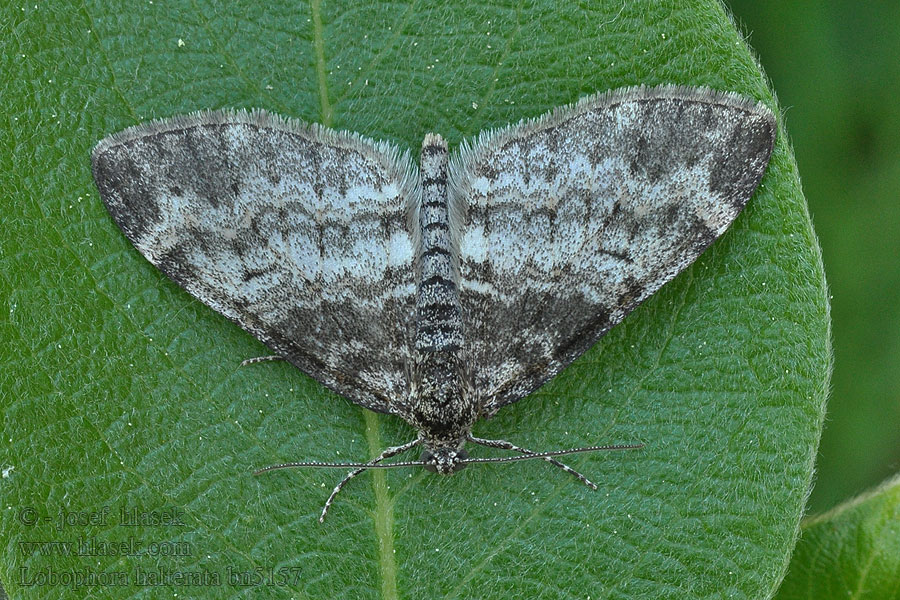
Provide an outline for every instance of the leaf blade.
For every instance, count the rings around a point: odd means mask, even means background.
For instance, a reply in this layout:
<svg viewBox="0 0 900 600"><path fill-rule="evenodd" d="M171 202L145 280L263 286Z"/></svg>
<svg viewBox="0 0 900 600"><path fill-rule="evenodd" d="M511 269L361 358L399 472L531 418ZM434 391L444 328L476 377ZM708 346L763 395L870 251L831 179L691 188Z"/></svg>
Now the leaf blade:
<svg viewBox="0 0 900 600"><path fill-rule="evenodd" d="M355 408L285 365L236 366L244 358L269 353L243 332L197 303L142 261L104 213L89 176L89 148L103 135L135 123L136 115L158 117L223 106L257 106L316 122L331 110L333 125L416 149L426 131L441 131L454 145L481 130L532 117L594 91L628 85L667 83L706 85L771 100L757 67L717 3L699 3L670 11L653 3L587 7L555 5L402 6L374 3L321 5L319 34L312 15L280 3L253 12L185 3L145 5L117 13L89 4L79 13L51 1L17 16L1 57L3 73L21 73L27 94L7 82L3 93L17 122L2 139L3 197L22 198L3 219L13 235L3 238L4 320L4 363L13 366L4 382L4 465L16 466L2 487L8 506L92 512L106 505L150 511L184 507L185 528L99 526L56 531L51 527L26 527L7 509L0 523L5 548L33 538L71 540L80 535L109 541L192 542L195 555L162 561L169 570L253 573L256 568L297 567L302 580L266 589L271 596L495 596L515 590L540 598L589 593L596 596L758 597L774 590L794 538L821 425L828 366L827 313L821 263L789 148L781 134L768 176L738 223L696 265L664 289L557 379L475 431L540 450L598 443L649 442L643 452L575 458L570 464L604 485L594 494L543 464L484 466L445 479L418 473L371 473L380 495L362 478L346 489L323 528L315 520L334 478L326 472L297 472L253 480L251 469L290 459L361 459L412 436L402 423ZM80 557L43 557L9 550L0 575L10 592L29 597L47 589L16 585L15 568L97 569ZM236 586L164 587L214 597L233 596ZM124 568L119 556L99 557L101 571ZM375 527L376 515L391 515L392 527ZM125 597L135 588L106 588L102 592ZM157 563L147 556L133 560L147 570ZM383 570L393 556L394 586Z"/></svg>

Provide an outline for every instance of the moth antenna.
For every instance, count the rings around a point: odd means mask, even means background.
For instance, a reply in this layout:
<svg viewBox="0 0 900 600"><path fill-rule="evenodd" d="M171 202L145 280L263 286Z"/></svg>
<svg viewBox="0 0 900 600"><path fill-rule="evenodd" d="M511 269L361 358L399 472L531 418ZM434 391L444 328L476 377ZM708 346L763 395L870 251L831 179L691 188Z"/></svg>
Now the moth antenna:
<svg viewBox="0 0 900 600"><path fill-rule="evenodd" d="M459 460L460 463L491 463L510 462L550 457L578 453L596 451L611 451L643 448L645 444L633 444L629 445L616 445L594 446L543 452L532 452L518 456L504 457L470 458ZM316 468L358 468L362 469L377 468L391 468L417 466L425 466L425 461L404 461L389 463L335 463L312 461L292 462L273 465L253 471L253 476L276 470L311 467Z"/></svg>
<svg viewBox="0 0 900 600"><path fill-rule="evenodd" d="M625 445L616 445L594 446L542 452L531 452L517 456L477 458L469 458L458 461L464 463L490 463L511 462L534 459L545 459L551 457L585 452L600 451L612 451L644 448L644 444L629 444Z"/></svg>
<svg viewBox="0 0 900 600"><path fill-rule="evenodd" d="M551 457L580 452L630 449L643 447L643 445L615 445L595 446L553 451L538 453L528 449L517 446L505 440L494 440L475 437L471 435L467 436L468 441L485 446L509 450L521 453L524 456L516 457L499 457L484 459L468 459L474 462L511 462L515 460L523 460L535 458L540 458L568 473L593 490L597 490L598 486L581 473Z"/></svg>
<svg viewBox="0 0 900 600"><path fill-rule="evenodd" d="M308 461L310 462L293 462L273 465L253 471L253 475L257 475L271 471L285 469L313 467L316 468L349 468L353 469L358 468L362 469L377 468L387 468L417 466L423 466L425 463L421 461L406 461L390 463L378 463L374 464L366 463L332 463Z"/></svg>

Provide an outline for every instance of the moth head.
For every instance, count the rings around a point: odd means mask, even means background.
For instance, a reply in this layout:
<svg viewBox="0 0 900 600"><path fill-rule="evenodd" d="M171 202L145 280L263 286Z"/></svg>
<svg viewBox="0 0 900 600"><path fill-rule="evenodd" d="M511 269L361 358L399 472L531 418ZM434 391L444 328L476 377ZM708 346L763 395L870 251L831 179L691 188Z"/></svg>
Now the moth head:
<svg viewBox="0 0 900 600"><path fill-rule="evenodd" d="M438 447L436 448L426 448L423 452L420 458L425 469L429 471L447 475L460 470L466 467L465 461L468 457L468 453L463 449L456 449L445 447Z"/></svg>

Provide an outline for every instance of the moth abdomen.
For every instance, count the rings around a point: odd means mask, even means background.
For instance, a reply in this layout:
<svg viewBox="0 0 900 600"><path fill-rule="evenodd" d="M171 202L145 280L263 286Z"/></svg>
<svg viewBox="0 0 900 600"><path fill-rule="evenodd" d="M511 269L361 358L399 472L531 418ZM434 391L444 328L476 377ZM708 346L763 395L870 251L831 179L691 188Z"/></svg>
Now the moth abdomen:
<svg viewBox="0 0 900 600"><path fill-rule="evenodd" d="M446 141L438 135L428 134L423 142L421 154L422 184L422 196L419 214L422 237L422 247L419 256L419 287L417 296L415 345L418 352L457 352L463 345L462 316L459 303L458 277L453 266L453 247L449 211L448 178L449 155Z"/></svg>

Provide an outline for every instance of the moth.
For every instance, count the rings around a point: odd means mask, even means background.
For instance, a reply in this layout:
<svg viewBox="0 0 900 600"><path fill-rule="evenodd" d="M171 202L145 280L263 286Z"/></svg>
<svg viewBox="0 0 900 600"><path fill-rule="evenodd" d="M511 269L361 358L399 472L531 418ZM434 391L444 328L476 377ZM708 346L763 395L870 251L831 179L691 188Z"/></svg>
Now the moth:
<svg viewBox="0 0 900 600"><path fill-rule="evenodd" d="M185 290L265 343L276 355L342 396L370 410L399 416L418 432L413 441L389 448L367 464L293 463L273 466L346 466L352 469L328 497L320 521L346 481L367 468L417 464L446 475L474 462L542 458L596 486L552 457L581 449L538 453L504 441L475 438L472 425L533 392L571 363L640 304L691 263L730 226L758 187L774 145L777 121L764 104L704 88L665 86L626 88L595 94L546 114L464 140L452 155L440 134L425 135L417 167L410 154L387 142L285 118L259 110L202 112L139 125L102 139L92 152L93 175L108 212L140 253ZM519 452L515 457L480 459L467 457L466 442ZM381 462L416 446L423 448L420 461Z"/></svg>

